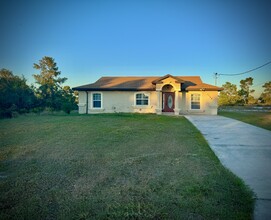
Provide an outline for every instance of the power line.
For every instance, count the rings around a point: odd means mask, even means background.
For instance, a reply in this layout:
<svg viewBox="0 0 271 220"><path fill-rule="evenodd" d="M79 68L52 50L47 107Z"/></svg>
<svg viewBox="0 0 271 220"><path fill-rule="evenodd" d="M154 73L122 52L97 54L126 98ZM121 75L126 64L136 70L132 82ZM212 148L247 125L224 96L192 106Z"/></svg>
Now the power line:
<svg viewBox="0 0 271 220"><path fill-rule="evenodd" d="M215 83L215 85L217 85L217 81L218 77L222 75L227 76L234 76L241 75L257 70L267 65L271 64L271 61L268 62L262 65L252 69L248 70L244 72L233 74L224 74L214 73Z"/></svg>
<svg viewBox="0 0 271 220"><path fill-rule="evenodd" d="M232 76L241 75L254 71L263 67L267 65L271 64L271 61L268 62L262 65L252 69L248 70L244 72L233 74L221 74L215 73L215 77L217 77L217 75Z"/></svg>

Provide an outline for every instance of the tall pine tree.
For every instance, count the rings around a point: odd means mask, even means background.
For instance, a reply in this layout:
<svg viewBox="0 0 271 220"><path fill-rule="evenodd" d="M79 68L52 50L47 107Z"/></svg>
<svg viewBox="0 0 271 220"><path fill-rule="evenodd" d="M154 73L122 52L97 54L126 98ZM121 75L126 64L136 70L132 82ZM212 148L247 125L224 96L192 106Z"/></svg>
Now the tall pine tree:
<svg viewBox="0 0 271 220"><path fill-rule="evenodd" d="M33 75L36 81L36 82L39 86L37 89L37 95L40 101L41 106L44 107L48 107L52 109L53 110L60 110L62 105L62 89L61 85L68 79L66 78L61 78L60 76L61 72L59 71L56 63L52 57L44 56L39 62L38 64L34 63L34 68L40 71L40 74L35 74Z"/></svg>

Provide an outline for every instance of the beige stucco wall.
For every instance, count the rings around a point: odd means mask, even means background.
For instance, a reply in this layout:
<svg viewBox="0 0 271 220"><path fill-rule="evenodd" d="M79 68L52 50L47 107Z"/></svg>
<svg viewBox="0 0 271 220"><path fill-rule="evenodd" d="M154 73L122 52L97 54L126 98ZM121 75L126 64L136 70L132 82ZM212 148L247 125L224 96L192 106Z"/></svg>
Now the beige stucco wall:
<svg viewBox="0 0 271 220"><path fill-rule="evenodd" d="M85 91L81 92L79 92L79 113L82 114L86 113L86 108L87 102L88 104L88 113L107 113L122 112L126 112L151 113L155 113L157 98L156 92L152 91L137 92L123 91L102 91L88 92L88 102L86 100L86 96L87 96ZM135 103L135 95L138 93L144 93L148 95L150 97L148 106L136 106ZM97 108L93 108L92 103L92 94L95 93L101 93L102 95L102 105L100 109Z"/></svg>
<svg viewBox="0 0 271 220"><path fill-rule="evenodd" d="M88 101L86 99L87 95L85 91L79 91L79 114L86 114L86 106L88 102L88 114L95 113L109 113L120 112L143 113L158 113L158 97L160 97L160 108L162 108L162 91L145 91L144 93L148 94L150 98L149 105L147 106L135 106L135 94L138 92L128 91L106 91L88 92ZM187 92L185 91L179 92L175 92L175 97L177 94L177 100L175 100L175 108L177 114L200 114L217 115L217 107L218 91L191 91ZM201 109L197 110L191 109L191 94L195 93L201 95ZM92 108L92 93L102 93L102 105L101 109ZM156 94L160 92L160 95Z"/></svg>
<svg viewBox="0 0 271 220"><path fill-rule="evenodd" d="M79 114L85 114L86 112L86 103L87 105L86 100L86 92L84 91L79 91L78 94L78 110Z"/></svg>
<svg viewBox="0 0 271 220"><path fill-rule="evenodd" d="M200 114L213 115L217 115L218 101L218 91L190 91L182 94L182 106L183 106L180 112L182 114ZM195 109L191 109L191 94L200 94L201 98L200 107L200 109L196 110Z"/></svg>

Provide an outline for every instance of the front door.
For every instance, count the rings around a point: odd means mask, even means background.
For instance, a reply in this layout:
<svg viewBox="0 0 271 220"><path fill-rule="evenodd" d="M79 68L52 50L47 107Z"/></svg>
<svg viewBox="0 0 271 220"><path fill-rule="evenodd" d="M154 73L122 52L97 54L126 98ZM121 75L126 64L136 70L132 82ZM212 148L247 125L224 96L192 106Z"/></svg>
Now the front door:
<svg viewBox="0 0 271 220"><path fill-rule="evenodd" d="M175 105L174 103L175 97L175 93L173 92L163 92L163 110L161 111L166 112L174 112Z"/></svg>

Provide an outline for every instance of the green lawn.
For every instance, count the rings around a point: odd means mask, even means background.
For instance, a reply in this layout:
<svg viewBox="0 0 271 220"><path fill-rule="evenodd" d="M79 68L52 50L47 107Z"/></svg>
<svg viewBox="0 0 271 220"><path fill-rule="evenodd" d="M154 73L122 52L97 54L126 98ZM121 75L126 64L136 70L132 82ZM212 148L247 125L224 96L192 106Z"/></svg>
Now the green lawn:
<svg viewBox="0 0 271 220"><path fill-rule="evenodd" d="M223 116L228 117L242 121L256 126L261 127L265 129L271 130L271 112L264 112L240 111L219 111L219 115Z"/></svg>
<svg viewBox="0 0 271 220"><path fill-rule="evenodd" d="M236 177L222 166L200 133L184 117L174 117L151 115L125 114L107 114L103 115L80 115L67 116L63 115L23 116L13 119L0 120L0 163L0 219L251 219L254 201L252 192Z"/></svg>

